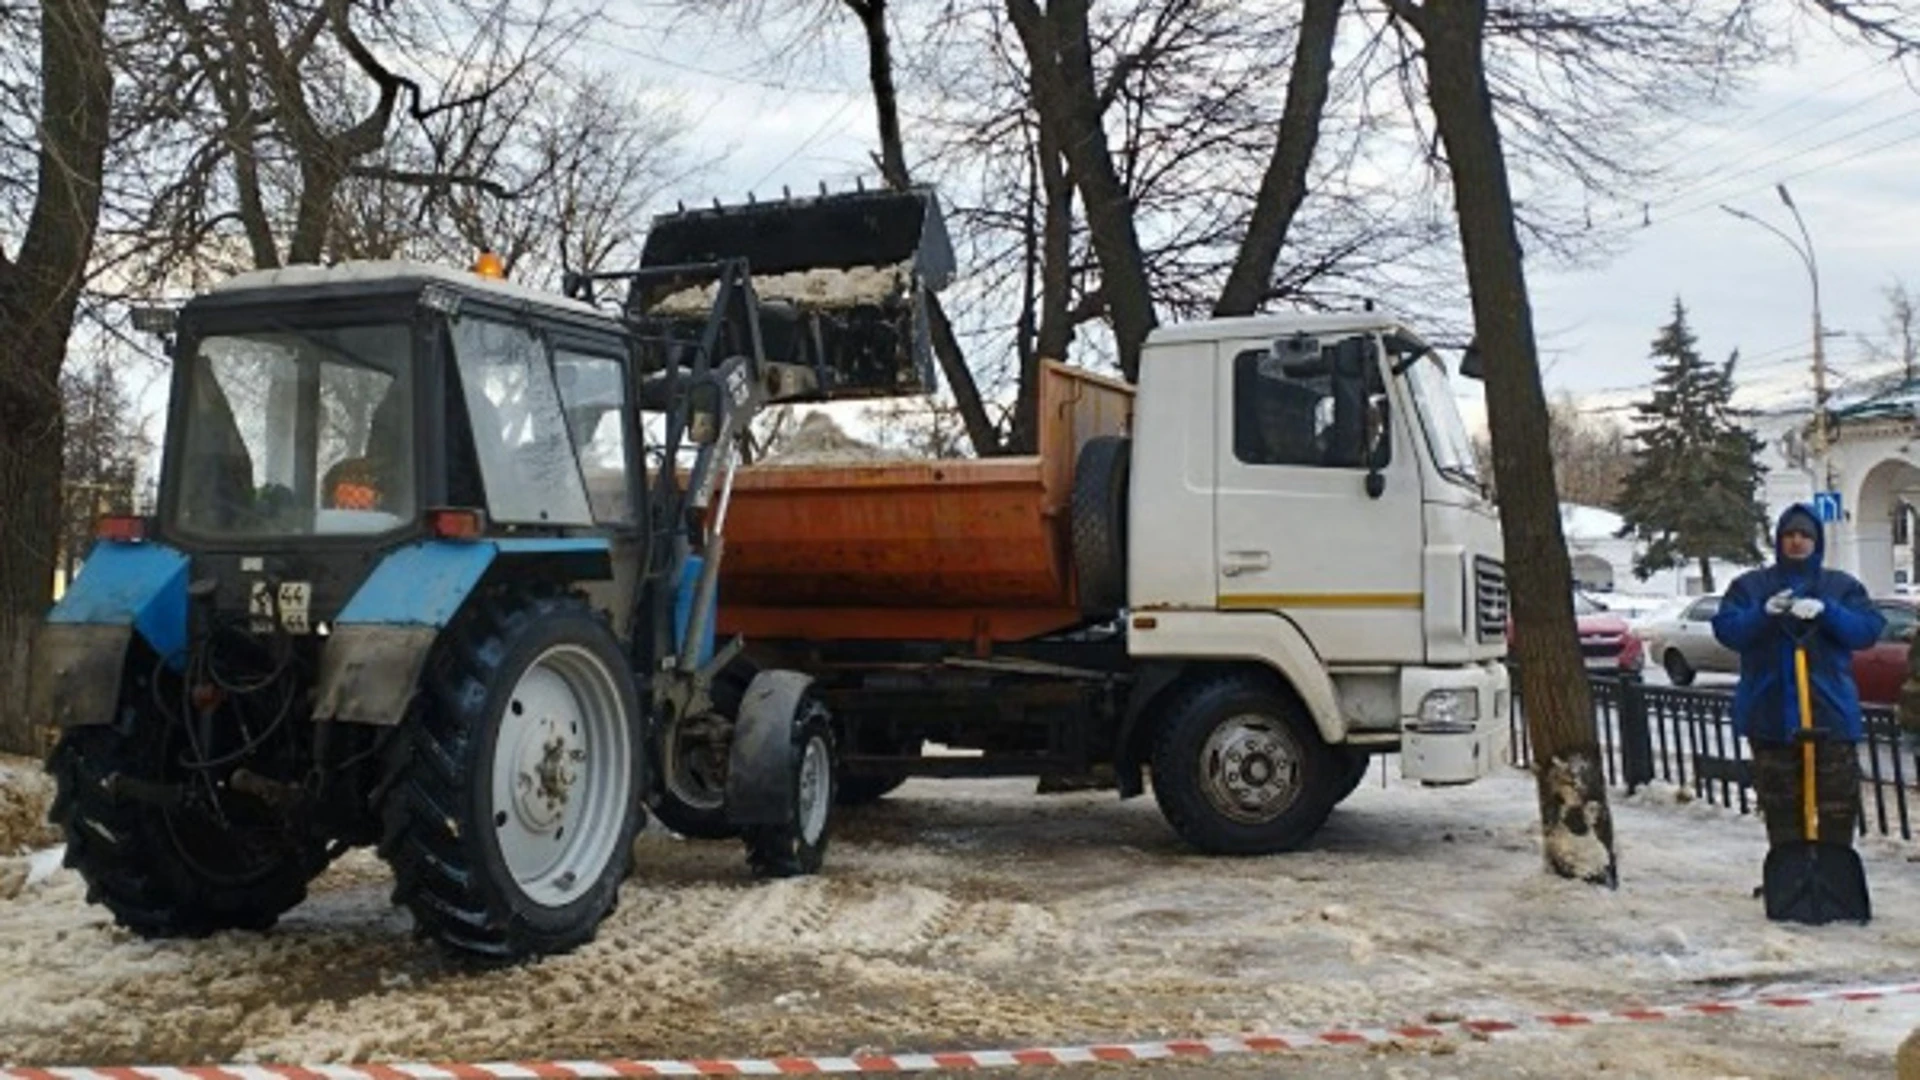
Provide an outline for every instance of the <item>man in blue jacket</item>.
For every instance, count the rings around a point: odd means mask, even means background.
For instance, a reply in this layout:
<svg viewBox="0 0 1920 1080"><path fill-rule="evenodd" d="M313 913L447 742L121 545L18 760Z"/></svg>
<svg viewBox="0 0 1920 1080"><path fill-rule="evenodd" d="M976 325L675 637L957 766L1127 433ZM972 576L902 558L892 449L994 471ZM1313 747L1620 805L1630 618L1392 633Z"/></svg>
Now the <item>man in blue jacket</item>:
<svg viewBox="0 0 1920 1080"><path fill-rule="evenodd" d="M1794 660L1796 641L1806 647L1814 727L1824 734L1815 741L1819 841L1848 845L1852 844L1859 796L1857 745L1863 736L1862 714L1851 670L1851 651L1871 645L1881 634L1886 620L1872 605L1861 582L1845 572L1823 568L1824 532L1816 515L1805 505L1793 505L1781 515L1775 531L1775 564L1741 574L1728 588L1712 624L1716 639L1740 655L1740 676L1733 707L1735 733L1747 737L1752 751L1755 790L1772 845L1803 841L1801 753L1796 736L1801 724Z"/></svg>

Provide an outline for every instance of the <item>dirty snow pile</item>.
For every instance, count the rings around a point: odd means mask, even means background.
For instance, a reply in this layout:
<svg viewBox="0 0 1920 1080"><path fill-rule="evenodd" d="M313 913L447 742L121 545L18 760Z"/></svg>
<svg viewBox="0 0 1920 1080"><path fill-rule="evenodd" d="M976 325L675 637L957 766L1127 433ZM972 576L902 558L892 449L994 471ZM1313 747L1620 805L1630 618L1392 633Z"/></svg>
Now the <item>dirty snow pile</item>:
<svg viewBox="0 0 1920 1080"><path fill-rule="evenodd" d="M776 449L760 463L771 465L807 465L864 464L888 461L907 460L907 456L860 440L848 434L828 413L810 410L801 420L794 430L776 443Z"/></svg>
<svg viewBox="0 0 1920 1080"><path fill-rule="evenodd" d="M752 277L751 282L756 295L763 300L785 300L804 308L834 309L883 304L905 294L913 267L911 260L896 264L842 268L813 268L779 274ZM662 298L650 310L662 314L704 314L711 310L718 293L717 282L676 291Z"/></svg>
<svg viewBox="0 0 1920 1080"><path fill-rule="evenodd" d="M1058 1045L1582 1011L1752 993L1765 988L1907 983L1920 977L1920 869L1913 845L1875 839L1862 845L1878 913L1870 927L1769 924L1752 894L1765 850L1760 824L1667 789L1615 800L1622 878L1617 891L1561 880L1543 872L1532 779L1511 770L1466 788L1428 790L1376 774L1334 813L1310 851L1270 858L1220 859L1197 855L1176 841L1149 798L1120 802L1109 791L1036 796L1031 780L914 780L881 804L840 815L824 875L763 884L748 878L737 842L687 842L653 828L636 841L637 870L596 941L574 952L503 971L474 970L409 937L407 916L389 905L387 870L367 851L341 858L271 934L227 933L200 941L146 942L114 927L71 870L54 871L0 906L0 1064L75 1064L730 1057ZM1888 1076L1895 1047L1920 1019L1920 998L1810 1007L1384 1048L1319 1050L1244 1067L1305 1076ZM1236 1067L1222 1061L1148 1066L1150 1074L1212 1075Z"/></svg>

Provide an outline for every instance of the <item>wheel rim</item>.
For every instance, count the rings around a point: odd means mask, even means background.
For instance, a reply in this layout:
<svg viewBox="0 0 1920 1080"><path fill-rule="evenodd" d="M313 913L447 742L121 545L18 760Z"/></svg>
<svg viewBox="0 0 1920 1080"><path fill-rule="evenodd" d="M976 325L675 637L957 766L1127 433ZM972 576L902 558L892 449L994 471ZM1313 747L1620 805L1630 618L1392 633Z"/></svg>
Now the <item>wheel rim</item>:
<svg viewBox="0 0 1920 1080"><path fill-rule="evenodd" d="M807 740L800 767L797 785L797 816L802 840L809 845L816 844L825 831L832 798L832 785L830 751L824 738L816 736Z"/></svg>
<svg viewBox="0 0 1920 1080"><path fill-rule="evenodd" d="M527 898L545 907L563 907L596 881L620 843L633 783L631 737L619 688L610 669L592 652L575 645L557 645L545 651L526 668L505 702L496 739L492 787L495 835L505 865Z"/></svg>
<svg viewBox="0 0 1920 1080"><path fill-rule="evenodd" d="M1302 754L1294 735L1279 720L1259 714L1241 714L1221 722L1208 736L1199 756L1200 786L1206 798L1224 817L1243 824L1264 824L1280 814L1297 799L1301 785Z"/></svg>

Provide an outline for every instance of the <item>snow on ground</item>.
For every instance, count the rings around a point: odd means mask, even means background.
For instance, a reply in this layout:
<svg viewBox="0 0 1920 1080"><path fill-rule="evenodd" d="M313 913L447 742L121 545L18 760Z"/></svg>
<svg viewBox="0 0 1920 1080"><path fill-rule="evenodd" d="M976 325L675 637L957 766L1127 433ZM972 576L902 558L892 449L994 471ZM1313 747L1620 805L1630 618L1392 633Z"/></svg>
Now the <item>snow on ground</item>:
<svg viewBox="0 0 1920 1080"><path fill-rule="evenodd" d="M1330 820L1311 851L1262 859L1211 859L1183 848L1147 798L1120 803L1107 791L1036 797L1030 781L914 781L880 805L842 816L823 877L752 883L737 844L687 842L652 829L637 841L639 869L596 941L573 953L506 971L474 970L409 937L407 915L388 906L385 868L366 851L343 857L272 934L225 934L201 941L145 942L113 927L72 871L41 872L0 910L0 1063L66 1064L736 1056L1005 1047L1507 1016L1689 1000L1781 987L1908 982L1920 977L1920 869L1909 846L1874 839L1863 846L1878 915L1873 925L1808 928L1768 923L1752 894L1765 848L1759 823L1664 790L1615 800L1623 882L1616 892L1552 878L1542 870L1532 782L1516 771L1458 790L1381 783L1378 772ZM1583 1076L1888 1075L1895 1046L1920 1019L1920 998L1806 1009L1380 1051L1326 1050L1285 1059L1145 1066L1156 1075Z"/></svg>

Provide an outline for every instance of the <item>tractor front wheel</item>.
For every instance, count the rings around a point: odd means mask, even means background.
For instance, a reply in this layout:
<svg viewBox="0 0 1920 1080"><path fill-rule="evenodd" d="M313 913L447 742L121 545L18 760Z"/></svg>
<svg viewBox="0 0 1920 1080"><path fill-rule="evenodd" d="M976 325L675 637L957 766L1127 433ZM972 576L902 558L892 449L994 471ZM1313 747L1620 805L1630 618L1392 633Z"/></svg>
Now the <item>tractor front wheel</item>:
<svg viewBox="0 0 1920 1080"><path fill-rule="evenodd" d="M624 657L604 622L574 599L484 597L450 630L430 668L429 685L390 757L381 853L395 871L394 900L410 909L420 932L465 952L503 960L565 951L589 940L616 903L618 889L630 866L632 840L639 824L642 757L636 733L639 703Z"/></svg>

